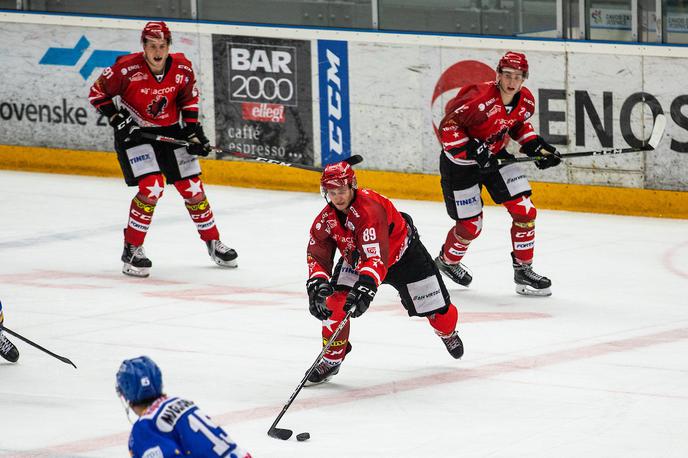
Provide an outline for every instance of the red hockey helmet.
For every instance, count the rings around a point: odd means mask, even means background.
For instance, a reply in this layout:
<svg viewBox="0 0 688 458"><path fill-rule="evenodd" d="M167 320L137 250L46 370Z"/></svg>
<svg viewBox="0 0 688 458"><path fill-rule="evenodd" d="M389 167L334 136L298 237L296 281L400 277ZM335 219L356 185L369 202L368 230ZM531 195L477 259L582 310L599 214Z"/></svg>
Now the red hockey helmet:
<svg viewBox="0 0 688 458"><path fill-rule="evenodd" d="M161 21L151 21L146 24L142 31L141 35L141 39L142 43L145 43L146 39L162 39L166 40L169 44L171 41L171 33L165 22Z"/></svg>
<svg viewBox="0 0 688 458"><path fill-rule="evenodd" d="M353 169L349 163L343 161L328 165L324 168L320 181L322 194L325 195L327 190L349 185L353 189L357 189L357 180Z"/></svg>
<svg viewBox="0 0 688 458"><path fill-rule="evenodd" d="M516 52L508 51L500 60L497 67L497 72L501 73L503 68L510 68L522 71L524 75L524 77L528 77L528 72L529 66L525 54Z"/></svg>

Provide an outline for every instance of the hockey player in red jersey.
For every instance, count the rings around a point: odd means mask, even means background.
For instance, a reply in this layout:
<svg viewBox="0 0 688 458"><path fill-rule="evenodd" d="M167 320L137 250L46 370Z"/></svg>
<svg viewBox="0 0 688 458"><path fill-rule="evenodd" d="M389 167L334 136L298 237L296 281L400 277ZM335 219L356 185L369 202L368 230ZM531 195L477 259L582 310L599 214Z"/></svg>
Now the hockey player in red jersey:
<svg viewBox="0 0 688 458"><path fill-rule="evenodd" d="M322 336L326 343L349 310L353 310L352 317L359 317L367 310L381 283L391 284L399 293L403 305L410 316L425 316L450 353L457 360L463 355L463 344L455 329L458 319L458 310L453 304L436 265L419 238L410 216L399 212L387 198L369 189L358 189L354 171L347 162L339 162L326 167L321 177L321 190L328 203L319 213L311 226L309 243L307 248L309 309L311 314L322 321ZM348 321L336 340L332 344L309 378L308 385L321 383L338 373L342 361L351 348L348 338L350 323ZM341 257L334 268L335 251L340 251Z"/></svg>
<svg viewBox="0 0 688 458"><path fill-rule="evenodd" d="M561 161L559 152L536 133L528 120L536 110L532 93L523 84L528 75L528 63L525 54L508 52L498 62L496 81L464 86L448 106L447 113L440 124L440 139L443 147L440 159L441 184L448 214L456 222L448 233L440 254L435 261L440 270L457 283L468 287L473 277L461 262L470 244L481 233L483 220L481 192L483 184L495 202L504 206L512 217L511 237L513 250L511 254L516 290L519 294L547 296L551 294L551 280L532 271L534 247L536 209L531 199L531 186L518 164L498 166L497 159L513 158L505 148L511 138L521 146L520 151L529 156L545 156L534 163L541 169L558 165Z"/></svg>
<svg viewBox="0 0 688 458"><path fill-rule="evenodd" d="M164 22L148 22L141 33L142 52L119 57L114 65L105 69L90 89L89 99L92 105L107 118L114 129L117 156L127 185L138 187L138 192L131 202L128 223L124 231L123 274L147 278L152 263L144 254L143 243L151 222L156 204L163 194L165 183L173 184L184 200L189 214L207 248L209 255L219 265L225 267L237 267L237 253L219 240L219 233L200 177L201 171L197 156L207 156L212 149L199 121L198 112L199 96L192 64L182 53L170 53L171 33ZM142 141L141 131L184 139L192 143L187 149L166 143ZM120 99L118 108L113 100L118 95Z"/></svg>

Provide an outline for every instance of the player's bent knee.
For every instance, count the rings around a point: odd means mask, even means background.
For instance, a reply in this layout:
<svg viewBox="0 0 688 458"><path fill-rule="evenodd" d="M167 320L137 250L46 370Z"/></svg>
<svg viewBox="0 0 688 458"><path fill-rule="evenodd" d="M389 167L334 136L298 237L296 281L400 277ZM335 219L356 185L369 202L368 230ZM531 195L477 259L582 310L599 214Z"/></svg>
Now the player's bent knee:
<svg viewBox="0 0 688 458"><path fill-rule="evenodd" d="M512 217L513 221L517 223L524 223L522 224L534 223L537 215L537 210L536 208L530 199L530 196L523 196L504 202L503 204Z"/></svg>
<svg viewBox="0 0 688 458"><path fill-rule="evenodd" d="M155 205L162 196L163 195L165 182L163 176L160 174L152 174L141 178L138 182L138 187L139 191L137 196L142 202Z"/></svg>
<svg viewBox="0 0 688 458"><path fill-rule="evenodd" d="M482 213L475 217L468 219L456 221L455 227L454 229L456 236L467 241L473 240L479 236L481 232L482 228Z"/></svg>
<svg viewBox="0 0 688 458"><path fill-rule="evenodd" d="M200 177L196 176L194 177L186 178L175 182L174 185L178 192L187 203L192 204L199 203L205 199L204 187Z"/></svg>
<svg viewBox="0 0 688 458"><path fill-rule="evenodd" d="M441 312L439 311L436 313L427 317L428 320L432 327L443 334L449 334L455 330L458 319L458 309L451 303Z"/></svg>

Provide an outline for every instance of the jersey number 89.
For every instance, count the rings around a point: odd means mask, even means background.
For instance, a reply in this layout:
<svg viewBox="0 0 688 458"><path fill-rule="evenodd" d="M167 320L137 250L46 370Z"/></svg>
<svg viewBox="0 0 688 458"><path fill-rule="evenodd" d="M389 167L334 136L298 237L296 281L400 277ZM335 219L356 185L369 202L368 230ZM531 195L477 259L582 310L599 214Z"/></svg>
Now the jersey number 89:
<svg viewBox="0 0 688 458"><path fill-rule="evenodd" d="M366 242L375 240L376 238L376 233L375 228L366 228L363 232L363 241L367 241Z"/></svg>

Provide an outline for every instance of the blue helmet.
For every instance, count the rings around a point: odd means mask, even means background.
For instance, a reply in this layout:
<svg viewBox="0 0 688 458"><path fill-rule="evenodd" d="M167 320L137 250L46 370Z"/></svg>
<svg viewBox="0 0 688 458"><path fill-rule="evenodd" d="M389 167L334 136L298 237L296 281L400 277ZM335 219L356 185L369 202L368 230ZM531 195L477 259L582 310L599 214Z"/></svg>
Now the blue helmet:
<svg viewBox="0 0 688 458"><path fill-rule="evenodd" d="M162 395L162 375L160 369L153 360L146 356L141 356L136 358L125 360L122 363L116 375L116 388L119 394L123 396L126 401L132 404L136 404L146 401L156 399Z"/></svg>

